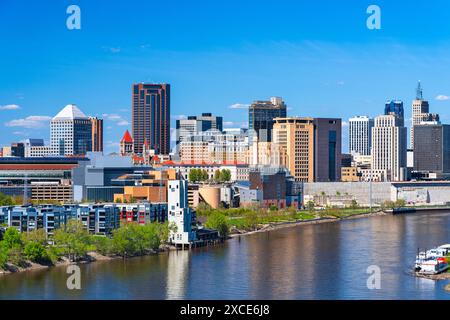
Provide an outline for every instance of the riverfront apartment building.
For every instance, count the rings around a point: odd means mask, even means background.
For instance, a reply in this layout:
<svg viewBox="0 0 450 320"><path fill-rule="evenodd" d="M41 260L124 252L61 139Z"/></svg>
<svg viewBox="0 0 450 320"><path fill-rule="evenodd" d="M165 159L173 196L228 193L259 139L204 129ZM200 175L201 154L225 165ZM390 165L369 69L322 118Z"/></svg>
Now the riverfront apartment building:
<svg viewBox="0 0 450 320"><path fill-rule="evenodd" d="M146 84L142 83L132 85L132 131L135 154L142 154L145 140L149 143L149 148L155 150L156 154L170 154L170 84Z"/></svg>
<svg viewBox="0 0 450 320"><path fill-rule="evenodd" d="M173 245L187 245L196 240L196 234L192 230L192 211L189 207L188 198L188 183L184 180L173 180L169 181L168 190L168 222L176 225L176 231L170 231L169 240Z"/></svg>
<svg viewBox="0 0 450 320"><path fill-rule="evenodd" d="M436 124L426 124L424 125L416 125L414 128L414 171L418 173L424 174L431 178L434 174L434 179L447 178L450 174L450 125Z"/></svg>
<svg viewBox="0 0 450 320"><path fill-rule="evenodd" d="M88 151L92 151L97 152L102 152L103 150L103 119L100 119L96 117L92 117L90 118L92 130L92 149Z"/></svg>
<svg viewBox="0 0 450 320"><path fill-rule="evenodd" d="M276 118L273 128L273 142L280 150L281 160L279 162L288 168L297 181L309 182L336 181L340 181L341 171L341 119L327 118Z"/></svg>
<svg viewBox="0 0 450 320"><path fill-rule="evenodd" d="M372 164L371 169L375 171L386 170L389 181L403 181L407 178L406 174L407 138L407 133L402 117L391 114L376 117L374 125L372 129Z"/></svg>
<svg viewBox="0 0 450 320"><path fill-rule="evenodd" d="M83 155L92 150L92 125L91 121L77 106L70 104L65 107L51 120L50 127L50 140L52 152L53 155L64 156Z"/></svg>
<svg viewBox="0 0 450 320"><path fill-rule="evenodd" d="M179 153L179 144L183 141L188 137L210 130L217 130L221 132L223 131L223 118L218 116L214 116L210 113L202 113L202 116L190 116L186 119L176 120L176 152Z"/></svg>
<svg viewBox="0 0 450 320"><path fill-rule="evenodd" d="M39 229L44 229L48 236L53 236L54 230L63 226L71 219L75 219L81 222L88 232L95 234L111 234L113 230L119 228L120 224L119 208L114 205L101 205L91 204L89 205L70 205L62 206L46 205L34 207L29 206L25 207L18 206L6 207L0 207L0 219L10 227L16 228L20 232L27 232Z"/></svg>
<svg viewBox="0 0 450 320"><path fill-rule="evenodd" d="M371 131L374 124L374 120L366 116L357 116L349 119L349 148L351 154L370 155L371 151L372 140Z"/></svg>
<svg viewBox="0 0 450 320"><path fill-rule="evenodd" d="M257 138L259 142L272 142L272 130L274 123L274 118L283 118L287 116L287 107L282 98L278 97L273 97L268 101L255 101L250 105L249 110L249 141L251 145L253 142L253 137L256 133Z"/></svg>

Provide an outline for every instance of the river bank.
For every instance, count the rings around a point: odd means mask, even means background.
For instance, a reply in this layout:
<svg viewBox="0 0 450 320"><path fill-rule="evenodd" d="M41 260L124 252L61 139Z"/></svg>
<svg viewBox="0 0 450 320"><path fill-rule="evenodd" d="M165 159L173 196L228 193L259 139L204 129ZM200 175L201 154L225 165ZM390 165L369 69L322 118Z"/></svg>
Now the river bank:
<svg viewBox="0 0 450 320"><path fill-rule="evenodd" d="M309 219L293 221L276 222L270 223L264 225L259 229L250 231L235 229L234 233L230 234L231 238L242 236L250 235L255 233L266 232L277 230L285 228L295 227L301 225L308 225L335 222L346 220L365 218L377 216L382 216L389 215L389 213L379 210L379 211L356 214L350 216L344 217L324 217Z"/></svg>
<svg viewBox="0 0 450 320"><path fill-rule="evenodd" d="M122 259L131 259L136 257L149 256L167 252L172 250L176 250L176 248L170 246L166 246L155 252L149 252L146 254L127 257L118 256L118 255L111 256L103 255L97 252L88 252L86 256L79 260L75 262L71 261L64 257L60 260L53 264L41 264L27 261L25 267L21 267L10 265L10 268L8 270L4 270L0 269L0 276L25 272L42 270L45 269L49 269L57 267L72 265L80 265L98 262L101 261L109 261Z"/></svg>

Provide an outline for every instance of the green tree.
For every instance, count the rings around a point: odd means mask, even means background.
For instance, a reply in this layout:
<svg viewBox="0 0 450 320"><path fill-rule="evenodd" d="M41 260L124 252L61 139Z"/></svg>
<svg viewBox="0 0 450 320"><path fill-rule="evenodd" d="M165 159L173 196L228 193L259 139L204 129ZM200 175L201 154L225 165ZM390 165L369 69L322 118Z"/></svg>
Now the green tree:
<svg viewBox="0 0 450 320"><path fill-rule="evenodd" d="M314 212L315 208L315 203L312 201L308 201L306 205L306 207L310 213L313 212Z"/></svg>
<svg viewBox="0 0 450 320"><path fill-rule="evenodd" d="M26 265L25 260L23 254L23 247L20 245L13 245L15 246L9 248L8 251L8 261L12 264L20 267L24 267Z"/></svg>
<svg viewBox="0 0 450 320"><path fill-rule="evenodd" d="M217 182L222 182L222 174L220 170L219 169L215 171L214 176L214 181Z"/></svg>
<svg viewBox="0 0 450 320"><path fill-rule="evenodd" d="M12 197L8 196L3 193L0 193L0 206L11 206L15 205L15 203Z"/></svg>
<svg viewBox="0 0 450 320"><path fill-rule="evenodd" d="M209 228L216 229L219 233L220 237L225 238L227 237L229 232L229 228L226 220L226 216L218 212L214 212L208 217L206 222L205 225Z"/></svg>
<svg viewBox="0 0 450 320"><path fill-rule="evenodd" d="M199 169L191 169L189 172L188 178L190 182L198 182L200 180L199 173Z"/></svg>
<svg viewBox="0 0 450 320"><path fill-rule="evenodd" d="M90 237L88 232L80 221L74 220L69 220L65 226L55 231L54 238L55 245L60 249L62 254L66 255L70 261L76 261L86 255L89 249L90 241Z"/></svg>
<svg viewBox="0 0 450 320"><path fill-rule="evenodd" d="M228 169L223 169L221 173L221 180L224 182L229 182L231 179L231 171Z"/></svg>
<svg viewBox="0 0 450 320"><path fill-rule="evenodd" d="M351 202L351 206L350 204L351 209L357 209L359 207L358 203L354 198Z"/></svg>
<svg viewBox="0 0 450 320"><path fill-rule="evenodd" d="M48 260L47 252L46 249L42 243L38 242L28 242L25 246L23 251L26 258L31 261L34 262L38 263L43 262Z"/></svg>
<svg viewBox="0 0 450 320"><path fill-rule="evenodd" d="M101 254L107 256L112 255L114 252L113 242L112 239L106 236L100 235L93 235L91 239L92 243L95 248L96 251Z"/></svg>
<svg viewBox="0 0 450 320"><path fill-rule="evenodd" d="M8 249L12 249L14 247L20 247L23 245L19 231L15 228L10 227L6 230L3 237L3 241Z"/></svg>
<svg viewBox="0 0 450 320"><path fill-rule="evenodd" d="M0 241L0 268L4 270L6 270L7 269L8 255L9 248L7 248L5 243L3 242L5 241Z"/></svg>
<svg viewBox="0 0 450 320"><path fill-rule="evenodd" d="M117 229L113 230L113 236L112 240L114 251L117 254L123 257L131 256L135 255L138 250L137 245L135 241L134 229L136 225L131 223L124 225Z"/></svg>
<svg viewBox="0 0 450 320"><path fill-rule="evenodd" d="M401 208L406 206L406 201L403 199L397 199L395 203L395 207L397 208Z"/></svg>
<svg viewBox="0 0 450 320"><path fill-rule="evenodd" d="M209 178L209 176L206 170L200 170L200 181L207 181Z"/></svg>
<svg viewBox="0 0 450 320"><path fill-rule="evenodd" d="M31 231L22 233L21 236L22 242L26 244L30 242L41 243L44 247L47 243L47 235L44 229L37 229Z"/></svg>

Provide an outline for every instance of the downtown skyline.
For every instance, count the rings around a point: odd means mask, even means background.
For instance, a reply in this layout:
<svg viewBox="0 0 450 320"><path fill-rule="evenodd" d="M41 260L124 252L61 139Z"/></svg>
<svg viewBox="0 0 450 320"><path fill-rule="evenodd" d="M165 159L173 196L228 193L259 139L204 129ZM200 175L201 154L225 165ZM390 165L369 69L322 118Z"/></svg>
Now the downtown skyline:
<svg viewBox="0 0 450 320"><path fill-rule="evenodd" d="M129 90L134 82L171 83L171 140L173 147L175 138L175 121L186 116L210 111L224 118L224 127L247 127L247 106L255 100L266 99L271 96L281 96L286 101L289 116L338 117L343 119L343 152L347 151L348 131L346 127L349 118L356 115L381 115L386 99L401 99L405 106L405 125L410 126L411 105L417 80L422 80L424 96L433 111L440 114L442 123L449 122L450 68L448 30L445 26L449 13L439 9L441 1L434 5L418 4L405 7L385 1L376 1L382 11L382 30L370 31L365 26L367 2L355 2L354 6L325 5L331 10L321 10L324 4L282 2L277 6L270 4L256 6L252 0L237 9L235 0L225 4L208 4L208 10L199 10L201 2L190 7L178 1L152 6L138 0L139 13L125 4L77 1L82 11L82 30L70 31L65 28L67 2L56 4L49 2L4 1L0 6L0 29L1 42L6 50L0 51L0 144L4 145L30 137L47 139L49 132L48 122L63 106L72 103L77 105L88 115L105 119L105 152L118 152L120 139L126 129L131 130L131 102ZM147 10L162 10L167 13L167 24L158 16L153 21L140 22L133 17ZM281 21L267 26L259 23L257 28L250 22L269 14ZM38 28L33 28L33 15L39 10L43 12ZM161 25L165 25L165 32L155 33L144 31Z"/></svg>

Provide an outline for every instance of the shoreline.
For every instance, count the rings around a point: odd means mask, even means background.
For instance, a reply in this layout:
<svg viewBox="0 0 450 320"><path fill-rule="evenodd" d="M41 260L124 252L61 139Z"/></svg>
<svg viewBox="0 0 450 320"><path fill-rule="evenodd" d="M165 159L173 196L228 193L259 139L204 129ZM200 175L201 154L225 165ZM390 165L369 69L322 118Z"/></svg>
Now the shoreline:
<svg viewBox="0 0 450 320"><path fill-rule="evenodd" d="M228 236L228 240L238 237L251 235L256 233L260 233L274 231L286 228L290 228L302 225L309 225L326 223L339 222L345 220L368 218L378 216L383 216L392 215L396 213L379 209L377 211L364 213L359 213L340 218L332 217L325 217L310 219L292 221L274 222L263 225L261 229L250 231L237 230L240 233L233 233ZM0 270L0 277L11 274L15 274L30 271L37 271L45 269L49 269L55 267L93 263L100 261L107 261L121 259L128 259L136 257L140 257L154 255L168 252L176 249L170 246L166 246L157 252L152 252L144 255L127 257L126 258L119 256L107 256L100 254L97 252L88 252L86 259L76 262L71 262L65 259L54 264L42 265L37 263L29 262L29 266L24 268L19 267L15 270ZM422 208L412 213L429 210L433 211L433 208ZM438 208L438 210L443 210L443 208Z"/></svg>
<svg viewBox="0 0 450 320"><path fill-rule="evenodd" d="M85 258L79 261L75 262L71 262L67 259L63 259L62 261L59 261L54 264L50 264L46 265L27 261L30 265L26 267L18 267L14 270L0 270L0 278L3 276L22 273L27 272L39 271L41 270L72 265L80 265L93 263L98 262L115 260L122 259L130 259L138 257L142 257L160 254L174 250L170 247L166 247L157 252L152 252L147 254L127 257L125 258L121 256L106 256L94 251L88 252Z"/></svg>
<svg viewBox="0 0 450 320"><path fill-rule="evenodd" d="M241 233L234 233L229 235L230 238L233 238L241 236L245 236L257 233L267 232L279 230L284 228L288 228L303 225L308 225L326 223L337 222L345 220L368 218L376 216L382 216L391 215L391 213L385 212L380 210L372 212L356 214L350 216L341 218L331 217L327 217L310 219L293 221L278 222L270 223L265 225L260 229L252 231L245 231Z"/></svg>

